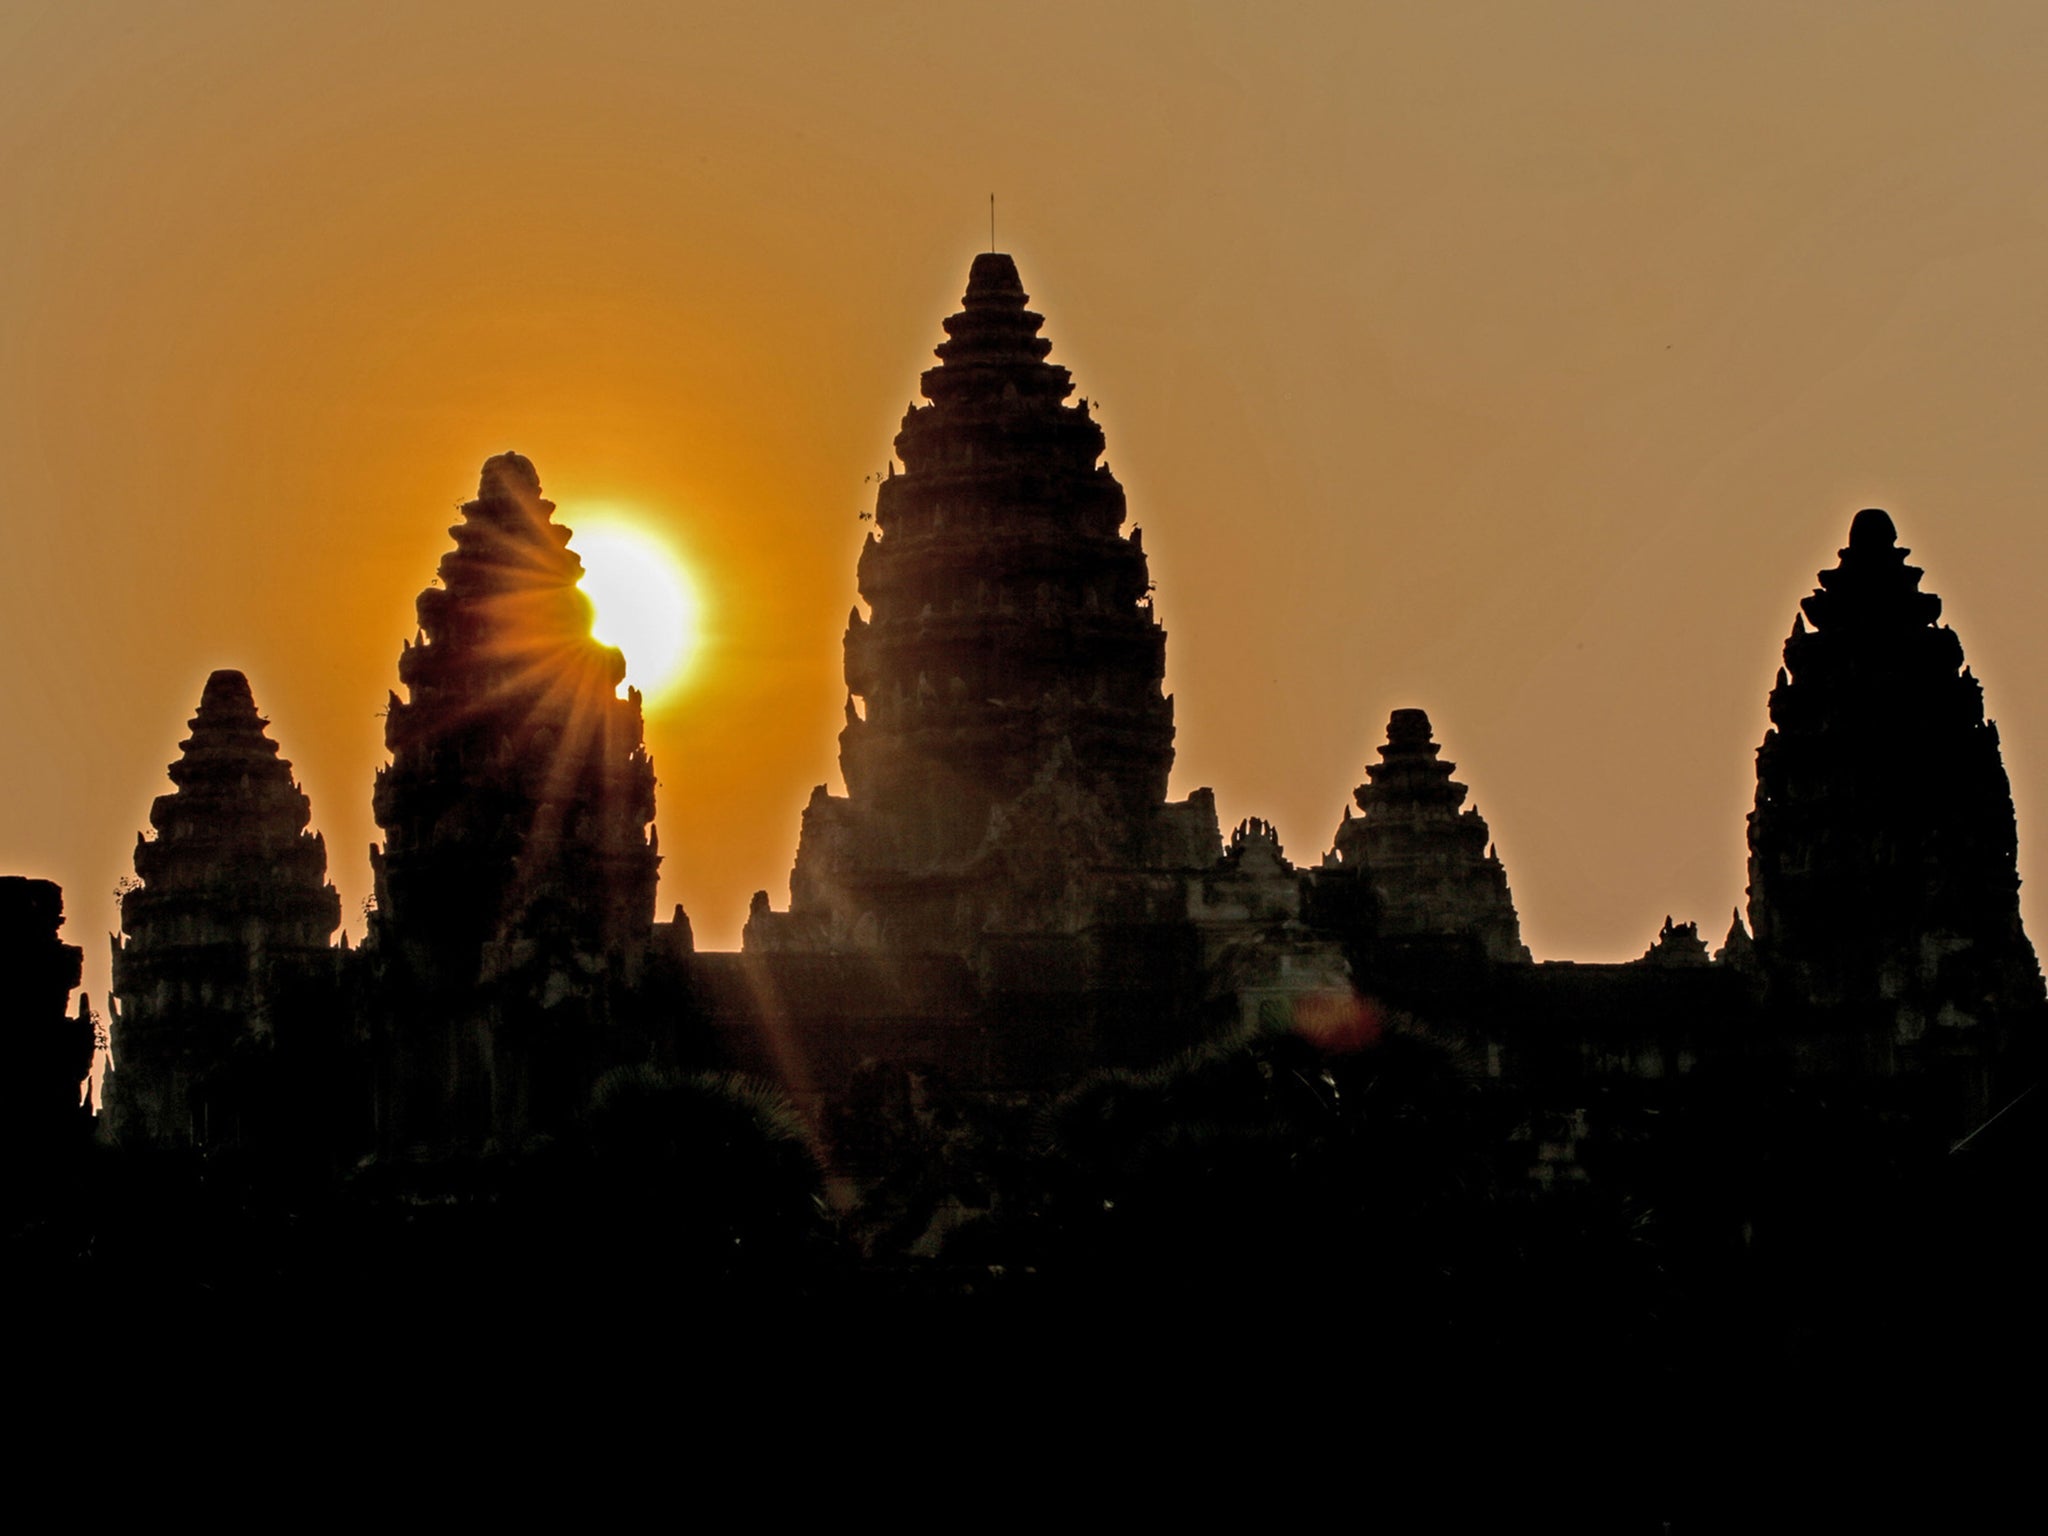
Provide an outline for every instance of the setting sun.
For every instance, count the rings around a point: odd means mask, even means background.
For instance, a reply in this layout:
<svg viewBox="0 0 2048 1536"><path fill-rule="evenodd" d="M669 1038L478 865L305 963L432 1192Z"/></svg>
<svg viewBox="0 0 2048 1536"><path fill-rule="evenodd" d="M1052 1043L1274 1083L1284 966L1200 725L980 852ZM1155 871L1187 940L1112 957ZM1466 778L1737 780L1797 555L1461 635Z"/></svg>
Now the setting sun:
<svg viewBox="0 0 2048 1536"><path fill-rule="evenodd" d="M638 525L598 518L578 521L570 545L586 569L580 585L595 606L594 636L625 653L627 682L640 690L650 703L675 690L688 674L698 646L698 603L692 582L672 548L657 535Z"/></svg>

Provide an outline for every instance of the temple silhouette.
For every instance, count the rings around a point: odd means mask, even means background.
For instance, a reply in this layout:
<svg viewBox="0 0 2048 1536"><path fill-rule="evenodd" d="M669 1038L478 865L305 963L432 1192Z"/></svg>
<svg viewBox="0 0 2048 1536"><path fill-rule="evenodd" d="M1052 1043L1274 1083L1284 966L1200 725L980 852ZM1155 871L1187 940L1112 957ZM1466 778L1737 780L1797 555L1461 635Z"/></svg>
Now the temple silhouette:
<svg viewBox="0 0 2048 1536"><path fill-rule="evenodd" d="M418 597L419 634L401 650L398 675L410 698L390 697L385 724L391 764L378 772L372 805L386 841L371 850L376 899L365 947L376 995L391 1001L375 1051L379 1137L386 1143L519 1135L583 1105L620 989L635 981L649 942L660 853L653 833L654 771L643 744L640 695L617 696L625 659L591 637L592 607L577 585L583 571L529 461L508 453L488 461L433 584Z"/></svg>
<svg viewBox="0 0 2048 1536"><path fill-rule="evenodd" d="M620 653L594 640L573 544L530 461L510 452L488 460L399 658L373 797L375 904L362 945L335 944L341 914L311 810L241 671L209 676L121 898L101 1116L81 1101L95 1034L54 886L0 879L16 1137L287 1161L310 1179L373 1181L424 1210L419 1169L587 1136L592 1169L679 1158L678 1127L780 1094L775 1146L796 1147L872 1258L943 1257L1017 1239L1005 1213L1067 1205L1014 1174L1017 1145L1052 1135L1070 1174L1089 1126L1156 1112L1213 1138L1256 1102L1318 1148L1352 1074L1425 1053L1464 1126L1487 1105L1502 1186L1541 1193L1649 1177L1615 1150L1734 1145L1762 1103L1849 1105L1934 1147L1963 1145L2032 1087L2043 1041L2044 982L2019 916L2013 800L1979 687L1884 511L1864 510L1785 641L1749 822L1749 904L1711 951L1694 920L1667 918L1637 962L1535 962L1523 942L1506 866L1449 759L1459 722L1399 708L1328 846L1297 863L1262 819L1222 831L1209 789L1169 800L1175 720L1144 546L1088 405L1050 351L1009 255L978 255L879 488L844 638L843 796L819 786L804 809L785 911L756 894L738 953L697 952L683 911L656 919L655 777ZM1727 1207L1738 1226L1764 1197L1751 1190ZM1309 1096L1275 1110L1274 1082Z"/></svg>

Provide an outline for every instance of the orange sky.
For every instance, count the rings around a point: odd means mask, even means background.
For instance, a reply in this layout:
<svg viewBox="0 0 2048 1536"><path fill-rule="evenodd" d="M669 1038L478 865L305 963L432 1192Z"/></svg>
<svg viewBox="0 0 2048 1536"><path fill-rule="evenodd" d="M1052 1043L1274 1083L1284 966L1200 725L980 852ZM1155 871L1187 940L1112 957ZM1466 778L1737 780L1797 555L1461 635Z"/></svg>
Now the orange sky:
<svg viewBox="0 0 2048 1536"><path fill-rule="evenodd" d="M686 551L717 626L694 687L651 717L667 905L684 901L703 944L733 946L754 888L782 902L806 793L836 775L840 645L870 486L1000 195L1001 237L1103 427L1154 568L1180 727L1174 793L1213 784L1225 818L1271 817L1297 862L1319 857L1392 707L1425 706L1494 830L1537 955L1613 959L1641 952L1668 911L1720 934L1744 887L1744 826L1766 695L1793 609L1864 504L1890 507L1984 681L2019 799L2031 926L2045 936L2048 607L2040 602L2048 467L2048 9L2030 3L1213 5L33 4L0 6L0 439L8 550L0 575L0 870L59 879L98 995L119 878L210 668L243 668L326 833L350 931L360 938L383 701L455 512L490 452L528 453L571 527L581 507L638 508Z"/></svg>

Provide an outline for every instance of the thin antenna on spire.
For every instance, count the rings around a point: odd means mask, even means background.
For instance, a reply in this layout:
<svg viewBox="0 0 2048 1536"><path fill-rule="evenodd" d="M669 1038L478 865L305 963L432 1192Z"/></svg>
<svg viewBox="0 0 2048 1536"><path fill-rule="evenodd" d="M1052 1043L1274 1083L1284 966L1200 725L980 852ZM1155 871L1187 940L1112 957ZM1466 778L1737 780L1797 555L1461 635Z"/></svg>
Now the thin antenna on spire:
<svg viewBox="0 0 2048 1536"><path fill-rule="evenodd" d="M990 250L993 254L996 250L995 227L995 194L991 193L990 198Z"/></svg>

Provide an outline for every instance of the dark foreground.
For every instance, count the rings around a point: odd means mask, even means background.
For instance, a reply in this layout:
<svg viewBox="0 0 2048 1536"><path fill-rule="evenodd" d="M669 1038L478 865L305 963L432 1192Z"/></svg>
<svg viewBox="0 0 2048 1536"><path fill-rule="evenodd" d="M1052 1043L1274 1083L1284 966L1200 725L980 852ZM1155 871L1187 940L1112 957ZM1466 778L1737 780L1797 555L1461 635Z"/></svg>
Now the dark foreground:
<svg viewBox="0 0 2048 1536"><path fill-rule="evenodd" d="M628 1382L654 1402L719 1396L855 1436L902 1412L1002 1427L1005 1455L1041 1442L1052 1460L1112 1442L1140 1458L1196 1435L1331 1448L1396 1478L1411 1437L1480 1471L1538 1451L1549 1495L1622 1528L1711 1528L1770 1476L1856 1500L1907 1479L1952 1480L1958 1518L2001 1462L1986 1449L1955 1463L1937 1440L1982 1413L2024 1436L2039 1425L2042 1279L2039 1110L2029 1097L1959 1151L1872 1107L1732 1080L1596 1111L1573 1166L1546 1188L1530 1178L1531 1115L1505 1094L1475 1089L1412 1040L1336 1057L1287 1036L1201 1052L1149 1073L1099 1074L1048 1106L988 1105L875 1130L860 1190L822 1178L805 1127L768 1093L732 1079L615 1076L570 1133L516 1149L327 1166L270 1152L164 1153L81 1145L17 1163L6 1240L8 1311L24 1395L106 1369L145 1397L247 1383L313 1424L404 1412L418 1392L509 1382L530 1415L575 1417ZM1824 1447L1905 1447L1874 1483ZM1457 1498L1502 1496L1483 1476Z"/></svg>

